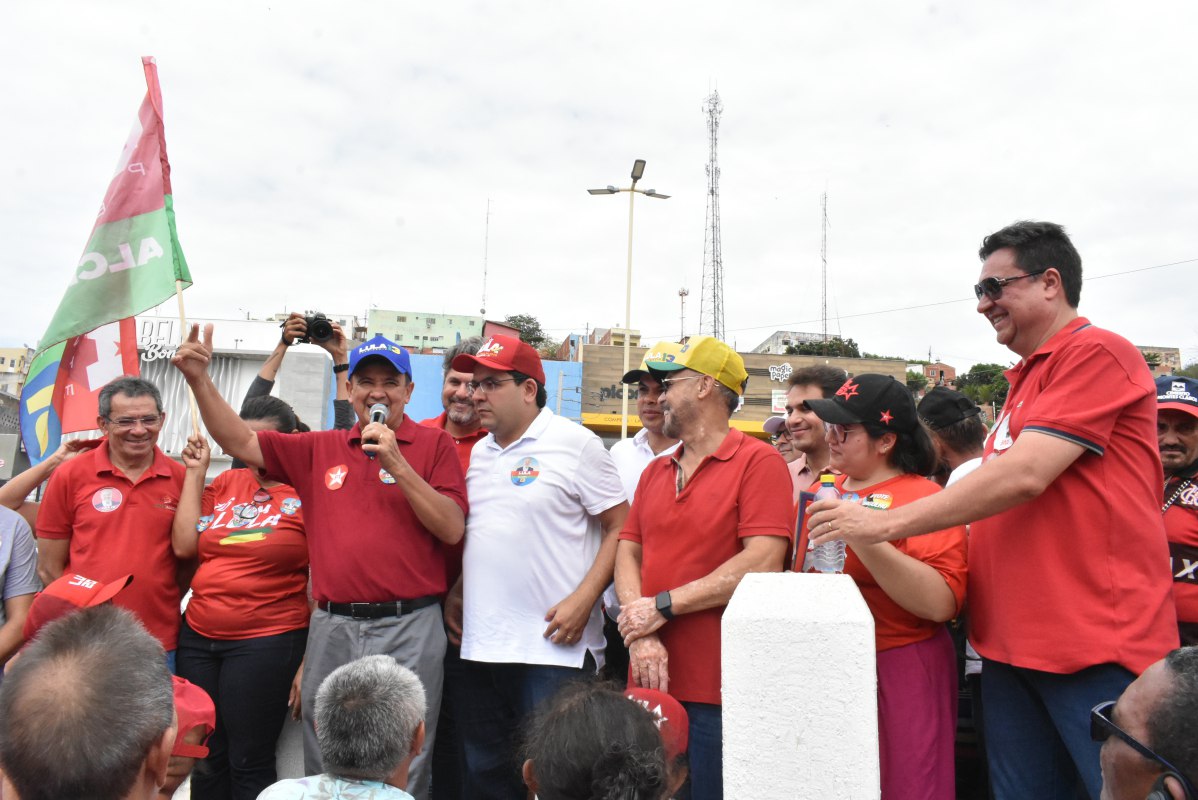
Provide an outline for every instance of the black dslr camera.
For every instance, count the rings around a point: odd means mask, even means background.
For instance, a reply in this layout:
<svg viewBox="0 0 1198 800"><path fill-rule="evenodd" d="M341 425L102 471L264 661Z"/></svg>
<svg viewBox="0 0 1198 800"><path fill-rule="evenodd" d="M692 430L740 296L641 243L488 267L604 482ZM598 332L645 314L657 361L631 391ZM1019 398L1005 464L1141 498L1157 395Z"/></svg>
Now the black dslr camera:
<svg viewBox="0 0 1198 800"><path fill-rule="evenodd" d="M322 312L316 312L305 316L306 332L304 336L296 339L297 343L318 343L327 341L333 338L334 332L331 321Z"/></svg>

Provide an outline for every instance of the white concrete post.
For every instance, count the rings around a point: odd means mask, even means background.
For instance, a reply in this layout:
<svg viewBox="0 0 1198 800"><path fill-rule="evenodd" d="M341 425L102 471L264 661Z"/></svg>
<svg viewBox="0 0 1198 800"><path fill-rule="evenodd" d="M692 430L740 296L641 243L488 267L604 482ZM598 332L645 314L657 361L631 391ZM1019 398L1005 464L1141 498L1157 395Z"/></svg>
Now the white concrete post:
<svg viewBox="0 0 1198 800"><path fill-rule="evenodd" d="M840 575L775 573L746 575L722 616L722 673L724 793L731 800L877 800L880 796L874 627L872 616L851 577Z"/></svg>

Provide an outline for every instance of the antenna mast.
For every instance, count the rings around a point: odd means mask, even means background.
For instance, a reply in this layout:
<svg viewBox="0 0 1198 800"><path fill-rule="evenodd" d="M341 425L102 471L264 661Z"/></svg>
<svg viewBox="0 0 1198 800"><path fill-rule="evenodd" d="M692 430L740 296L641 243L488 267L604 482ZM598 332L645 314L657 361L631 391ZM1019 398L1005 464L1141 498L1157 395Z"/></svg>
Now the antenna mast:
<svg viewBox="0 0 1198 800"><path fill-rule="evenodd" d="M685 328L685 306L686 298L689 294L689 290L684 286L677 291L680 298L680 332L679 343L686 339Z"/></svg>
<svg viewBox="0 0 1198 800"><path fill-rule="evenodd" d="M704 110L706 115L709 141L709 160L706 167L707 177L707 200L706 225L700 318L700 332L709 334L720 340L725 338L722 259L719 202L719 181L720 171L717 158L718 132L722 107L718 92L714 91L705 99Z"/></svg>
<svg viewBox="0 0 1198 800"><path fill-rule="evenodd" d="M480 309L480 314L485 317L486 311L486 290L489 249L489 228L490 206L490 200L488 197L485 226L483 278L482 293L482 297Z"/></svg>
<svg viewBox="0 0 1198 800"><path fill-rule="evenodd" d="M826 190L821 196L822 220L821 249L822 275L822 305L821 309L822 327L822 335L824 343L828 341L828 324L827 301L828 290L827 273L827 229L828 225L827 206L827 195Z"/></svg>

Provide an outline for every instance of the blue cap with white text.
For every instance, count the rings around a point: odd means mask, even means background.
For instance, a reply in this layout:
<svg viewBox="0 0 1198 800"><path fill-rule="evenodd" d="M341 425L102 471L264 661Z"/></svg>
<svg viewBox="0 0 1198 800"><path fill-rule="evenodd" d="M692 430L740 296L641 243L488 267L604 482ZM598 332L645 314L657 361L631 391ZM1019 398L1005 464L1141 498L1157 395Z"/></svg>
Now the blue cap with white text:
<svg viewBox="0 0 1198 800"><path fill-rule="evenodd" d="M376 357L384 359L393 366L398 372L407 374L411 379L412 375L408 351L380 334L352 350L349 355L349 376L352 376L360 364L365 360Z"/></svg>

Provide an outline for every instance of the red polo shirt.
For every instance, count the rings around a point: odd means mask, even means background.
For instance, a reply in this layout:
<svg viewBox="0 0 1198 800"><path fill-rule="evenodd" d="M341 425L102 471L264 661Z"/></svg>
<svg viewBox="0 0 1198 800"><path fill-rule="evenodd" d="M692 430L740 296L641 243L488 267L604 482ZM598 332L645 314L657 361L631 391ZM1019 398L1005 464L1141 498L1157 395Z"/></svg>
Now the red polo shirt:
<svg viewBox="0 0 1198 800"><path fill-rule="evenodd" d="M1157 405L1154 383L1140 352L1123 338L1079 318L1069 323L1006 375L1011 384L1004 411L987 440L984 459L999 458L1019 436L1031 431L1076 442L1086 450L1036 498L969 526L969 596L973 645L982 656L1016 666L1067 675L1103 663L1117 663L1138 674L1178 645L1176 616L1170 591L1169 556L1160 508L1163 480L1156 435Z"/></svg>
<svg viewBox="0 0 1198 800"><path fill-rule="evenodd" d="M100 581L110 581L131 573L135 580L112 601L134 612L167 651L175 649L179 626L181 594L176 580L177 564L171 545L171 529L186 469L155 447L153 464L133 483L110 460L107 439L98 446L64 463L52 475L39 510L37 525L38 538L70 540L66 570Z"/></svg>
<svg viewBox="0 0 1198 800"><path fill-rule="evenodd" d="M1198 481L1195 477L1196 471L1192 466L1185 475L1173 476L1165 486L1164 496L1165 502L1172 500L1163 517L1169 544L1173 579L1172 589L1183 645L1198 645L1198 574L1198 514Z"/></svg>
<svg viewBox="0 0 1198 800"><path fill-rule="evenodd" d="M447 593L444 546L424 527L394 480L361 450L360 423L351 429L292 434L261 432L257 434L269 478L293 485L303 505L314 595L317 602L385 602ZM440 493L455 500L466 514L468 510L463 472L450 437L442 431L420 426L405 415L396 433L399 450L418 475Z"/></svg>
<svg viewBox="0 0 1198 800"><path fill-rule="evenodd" d="M788 540L793 523L792 482L785 463L769 445L732 428L715 453L702 460L681 492L676 492L676 472L683 445L672 456L653 459L641 474L632 508L619 538L642 545L642 595L650 597L705 576L742 551L741 538L755 536L776 536ZM669 654L670 694L682 701L721 704L721 607L676 616L657 631Z"/></svg>
<svg viewBox="0 0 1198 800"><path fill-rule="evenodd" d="M450 435L462 467L463 475L468 469L472 451L475 444L486 437L489 433L486 429L480 427L477 431L465 437L459 438ZM447 585L452 587L461 575L465 541L464 537L457 545L445 545L446 557ZM423 420L419 424L426 427L445 430L448 435L447 425L447 412L443 411L439 416Z"/></svg>

